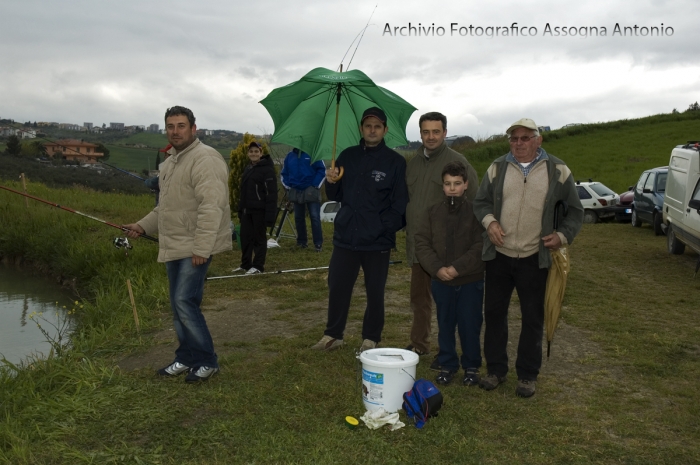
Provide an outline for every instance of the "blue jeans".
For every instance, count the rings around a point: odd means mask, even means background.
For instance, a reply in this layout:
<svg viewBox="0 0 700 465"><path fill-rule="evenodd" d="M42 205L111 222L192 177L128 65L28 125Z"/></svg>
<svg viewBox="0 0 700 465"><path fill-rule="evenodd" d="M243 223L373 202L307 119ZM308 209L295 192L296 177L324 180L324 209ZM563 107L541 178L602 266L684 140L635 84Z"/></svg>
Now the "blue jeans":
<svg viewBox="0 0 700 465"><path fill-rule="evenodd" d="M482 280L458 286L451 286L437 280L433 280L431 286L433 297L436 303L438 326L439 330L438 337L439 348L438 361L443 370L457 372L460 365L456 350L455 327L458 332L462 350L461 365L463 369L479 369L482 363L480 340L480 333L483 320L482 309L484 290L484 281Z"/></svg>
<svg viewBox="0 0 700 465"><path fill-rule="evenodd" d="M179 346L175 352L175 361L195 369L204 366L218 368L217 356L214 350L213 341L200 307L202 301L205 276L211 260L211 256L205 264L193 267L191 256L178 260L167 262L166 267L169 281L171 305L173 313L173 323L179 342Z"/></svg>
<svg viewBox="0 0 700 465"><path fill-rule="evenodd" d="M297 231L297 244L306 246L308 241L307 236L307 232L305 216L306 210L308 208L312 231L313 242L315 247L320 248L323 243L323 239L320 215L320 203L316 202L310 202L308 203L294 203L295 224Z"/></svg>

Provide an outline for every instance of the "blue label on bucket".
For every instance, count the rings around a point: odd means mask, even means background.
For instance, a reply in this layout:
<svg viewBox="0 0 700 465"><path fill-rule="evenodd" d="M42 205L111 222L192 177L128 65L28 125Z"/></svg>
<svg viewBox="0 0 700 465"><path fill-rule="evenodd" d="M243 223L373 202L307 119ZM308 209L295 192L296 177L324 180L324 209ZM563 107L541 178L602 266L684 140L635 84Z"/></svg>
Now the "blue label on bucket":
<svg viewBox="0 0 700 465"><path fill-rule="evenodd" d="M378 373L367 371L367 370L363 368L363 381L366 381L373 384L383 384L384 382L384 374L382 373Z"/></svg>

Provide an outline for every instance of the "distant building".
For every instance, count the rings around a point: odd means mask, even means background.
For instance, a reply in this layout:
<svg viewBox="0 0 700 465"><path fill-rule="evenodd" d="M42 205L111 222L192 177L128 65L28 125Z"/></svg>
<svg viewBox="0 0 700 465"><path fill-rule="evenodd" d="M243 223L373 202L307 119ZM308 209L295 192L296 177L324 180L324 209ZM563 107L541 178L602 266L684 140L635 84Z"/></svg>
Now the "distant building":
<svg viewBox="0 0 700 465"><path fill-rule="evenodd" d="M81 131L82 127L76 124L70 123L61 123L57 125L59 129L77 131Z"/></svg>
<svg viewBox="0 0 700 465"><path fill-rule="evenodd" d="M77 140L59 140L59 141L44 144L48 156L53 158L58 152L67 160L71 160L78 161L82 164L93 164L98 162L105 154L97 151L98 145Z"/></svg>
<svg viewBox="0 0 700 465"><path fill-rule="evenodd" d="M91 131L93 128L93 123L89 122L85 122L84 121L83 126L87 131Z"/></svg>
<svg viewBox="0 0 700 465"><path fill-rule="evenodd" d="M549 131L551 131L551 130L550 126L538 126L538 131L541 133Z"/></svg>
<svg viewBox="0 0 700 465"><path fill-rule="evenodd" d="M197 135L200 136L211 136L213 132L212 130L204 129L198 129L197 131Z"/></svg>
<svg viewBox="0 0 700 465"><path fill-rule="evenodd" d="M109 129L113 130L117 130L121 131L125 129L125 123L121 123L111 122L109 124Z"/></svg>
<svg viewBox="0 0 700 465"><path fill-rule="evenodd" d="M154 133L158 133L159 131L159 124L152 124L148 126L148 132Z"/></svg>
<svg viewBox="0 0 700 465"><path fill-rule="evenodd" d="M0 127L0 137L7 137L11 136L16 135L17 131L15 128L7 127Z"/></svg>
<svg viewBox="0 0 700 465"><path fill-rule="evenodd" d="M20 137L23 139L32 139L37 137L37 133L36 130L32 129L22 129L21 131L17 131L22 135Z"/></svg>

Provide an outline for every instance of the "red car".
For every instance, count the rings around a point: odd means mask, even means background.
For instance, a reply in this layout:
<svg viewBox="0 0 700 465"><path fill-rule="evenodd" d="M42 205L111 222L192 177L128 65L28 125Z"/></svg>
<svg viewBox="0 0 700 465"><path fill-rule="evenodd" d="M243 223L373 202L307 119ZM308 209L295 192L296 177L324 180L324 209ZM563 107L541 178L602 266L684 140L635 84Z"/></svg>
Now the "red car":
<svg viewBox="0 0 700 465"><path fill-rule="evenodd" d="M619 205L624 208L617 212L615 216L618 222L627 222L631 221L633 207L633 203L634 195L633 186L630 186L629 190L619 195L620 204Z"/></svg>

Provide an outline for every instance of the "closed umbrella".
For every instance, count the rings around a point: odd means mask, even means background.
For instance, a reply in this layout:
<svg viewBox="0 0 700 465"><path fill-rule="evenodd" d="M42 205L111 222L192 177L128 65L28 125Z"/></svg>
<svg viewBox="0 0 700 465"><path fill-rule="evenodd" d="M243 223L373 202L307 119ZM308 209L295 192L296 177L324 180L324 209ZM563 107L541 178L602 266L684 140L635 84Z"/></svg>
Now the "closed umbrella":
<svg viewBox="0 0 700 465"><path fill-rule="evenodd" d="M285 143L311 154L313 162L317 160L331 160L334 169L336 154L346 148L357 144L359 140L359 129L362 113L368 108L378 106L386 113L389 130L384 139L389 148L408 144L405 131L408 120L416 108L392 92L377 85L360 70L337 72L324 68L316 68L297 81L273 90L260 103L267 109L273 120L276 129L270 142Z"/></svg>
<svg viewBox="0 0 700 465"><path fill-rule="evenodd" d="M552 265L549 271L546 285L545 306L545 325L547 341L547 356L549 359L552 340L561 311L562 302L565 293L567 277L570 269L570 265L567 247L561 247L557 250L551 250L552 260ZM559 221L559 209L563 206L563 216L568 215L568 206L565 201L560 200L555 204L554 221L554 233L557 230Z"/></svg>

